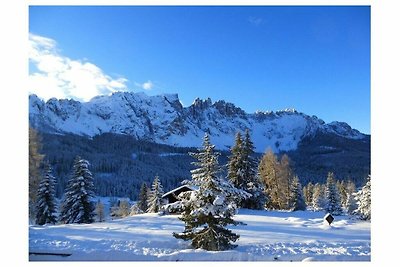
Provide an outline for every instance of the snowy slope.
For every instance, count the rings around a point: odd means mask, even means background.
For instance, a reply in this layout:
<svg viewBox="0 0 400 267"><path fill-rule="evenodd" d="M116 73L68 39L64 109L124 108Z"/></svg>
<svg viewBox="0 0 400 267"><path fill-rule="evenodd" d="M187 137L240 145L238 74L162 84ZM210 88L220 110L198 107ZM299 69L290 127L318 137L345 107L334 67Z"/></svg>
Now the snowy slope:
<svg viewBox="0 0 400 267"><path fill-rule="evenodd" d="M116 92L109 96L98 96L87 102L80 102L72 100L58 100L53 98L45 102L35 95L29 95L29 117L31 125L45 132L56 133L71 133L82 135L92 136L106 132L126 134L131 135L137 138L164 144L185 147L193 147L200 146L205 132L209 132L212 142L220 149L226 150L232 145L235 133L239 131L243 132L248 128L251 132L257 152L263 152L268 148L272 148L275 152L295 150L303 137L315 135L317 131L330 133L347 138L356 139L363 139L364 135L343 122L334 122L327 124L320 119L292 110L287 110L275 112L257 112L253 114L247 114L241 109L230 103L223 101L212 102L209 98L205 100L196 99L190 107L182 107L177 94L170 95L148 96L143 93Z"/></svg>
<svg viewBox="0 0 400 267"><path fill-rule="evenodd" d="M29 252L67 252L73 254L69 257L31 255L29 260L60 260L64 261L75 260L89 260L94 261L114 260L149 261L297 261L307 260L324 261L370 261L371 253L370 222L355 220L347 216L337 216L331 227L323 222L324 213L305 211L294 212L260 211L241 209L234 219L245 223L247 225L231 226L232 230L240 235L240 239L235 243L239 246L231 251L215 252L209 252L199 249L190 249L190 242L179 240L172 236L172 232L182 232L184 227L177 215L170 215L162 216L155 214L144 214L102 223L47 226L30 226L29 233Z"/></svg>

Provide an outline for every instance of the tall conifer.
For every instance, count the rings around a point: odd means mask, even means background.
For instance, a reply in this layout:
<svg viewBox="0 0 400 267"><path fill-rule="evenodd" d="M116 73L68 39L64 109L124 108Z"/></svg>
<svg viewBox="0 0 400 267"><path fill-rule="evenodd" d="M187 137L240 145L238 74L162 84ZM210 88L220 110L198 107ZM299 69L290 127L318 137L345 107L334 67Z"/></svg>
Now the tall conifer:
<svg viewBox="0 0 400 267"><path fill-rule="evenodd" d="M52 170L50 164L46 162L45 166L44 175L41 181L40 180L37 196L36 221L37 224L42 225L49 223L55 224L57 220L56 213L55 188L56 179L52 174Z"/></svg>
<svg viewBox="0 0 400 267"><path fill-rule="evenodd" d="M181 200L179 204L183 211L182 215L180 218L185 224L185 229L183 233L174 233L174 237L186 240L191 240L192 247L214 251L227 250L236 246L232 244L240 237L225 227L230 224L236 225L238 223L232 218L236 211L236 205L235 198L244 198L249 196L247 193L234 187L232 183L219 175L220 169L218 162L219 153L214 151L214 146L210 142L208 134L204 136L203 148L197 153L190 153L197 161L192 163L199 168L191 171L193 180L187 181L187 184L198 188L198 190L185 192L180 194Z"/></svg>
<svg viewBox="0 0 400 267"><path fill-rule="evenodd" d="M95 213L94 214L95 206L92 200L94 197L94 186L92 174L89 169L89 163L88 161L77 156L75 159L73 169L73 174L68 182L64 196L64 200L61 208L60 221L66 223L91 223L94 221Z"/></svg>

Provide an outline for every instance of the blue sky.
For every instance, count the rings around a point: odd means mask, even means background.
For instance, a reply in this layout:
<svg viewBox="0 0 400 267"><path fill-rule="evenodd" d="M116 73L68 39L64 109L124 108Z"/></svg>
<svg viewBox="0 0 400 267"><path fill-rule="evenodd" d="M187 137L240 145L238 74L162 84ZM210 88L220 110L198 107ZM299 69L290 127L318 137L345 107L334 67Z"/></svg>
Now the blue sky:
<svg viewBox="0 0 400 267"><path fill-rule="evenodd" d="M165 93L177 93L185 106L190 105L196 97L205 98L210 97L213 101L221 99L231 102L250 113L259 110L279 110L287 108L294 108L309 115L315 115L327 122L344 121L364 133L370 133L370 8L361 6L325 7L262 6L218 7L169 7L121 6L95 7L31 6L29 10L29 24L30 40L34 52L30 56L30 75L34 85L30 90L43 97L71 97L85 101L97 93L107 93L119 90L144 91L150 95ZM76 81L77 77L85 78L85 82Z"/></svg>

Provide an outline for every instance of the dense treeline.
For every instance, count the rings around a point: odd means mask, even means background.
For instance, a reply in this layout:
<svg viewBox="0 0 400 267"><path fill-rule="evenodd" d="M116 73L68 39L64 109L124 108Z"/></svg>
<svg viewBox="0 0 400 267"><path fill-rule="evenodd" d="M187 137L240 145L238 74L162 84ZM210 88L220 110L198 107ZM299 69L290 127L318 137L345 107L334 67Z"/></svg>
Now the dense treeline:
<svg viewBox="0 0 400 267"><path fill-rule="evenodd" d="M159 175L161 181L167 191L179 186L181 181L190 178L191 163L192 159L187 153L197 149L175 147L138 140L131 136L117 134L105 133L91 138L74 135L63 135L41 134L43 145L41 151L54 169L54 173L57 178L56 195L60 198L66 186L66 182L71 174L71 168L75 156L80 155L91 162L92 171L95 176L95 194L102 196L111 196L128 197L132 199L137 199L142 181L150 184L155 176ZM334 171L337 180L352 180L358 188L365 183L365 178L370 172L370 151L369 144L362 144L356 141L338 137L317 134L313 139L307 138L300 143L298 150L287 152L288 157L290 157L292 170L298 176L300 183L304 186L310 182L314 183L324 183L328 171ZM227 164L230 151L221 151L220 164ZM263 154L255 153L253 157L258 162ZM275 155L280 158L282 154Z"/></svg>
<svg viewBox="0 0 400 267"><path fill-rule="evenodd" d="M101 196L109 196L128 197L133 200L138 198L138 194L143 181L150 185L156 175L159 175L160 181L163 185L164 189L168 191L180 185L181 181L190 178L190 171L192 167L190 163L192 159L187 153L191 151L196 151L196 148L183 148L175 147L143 141L139 141L131 136L106 133L90 138L74 135L64 135L42 134L42 141L43 145L42 152L53 167L55 177L57 177L56 196L61 197L65 189L68 180L71 175L71 167L73 164L74 158L78 155L88 160L91 164L91 170L94 176L95 194ZM226 163L228 152L222 152L221 163Z"/></svg>
<svg viewBox="0 0 400 267"><path fill-rule="evenodd" d="M365 183L365 179L371 172L371 156L370 137L366 137L362 140L349 139L332 134L316 132L315 136L306 137L300 142L297 150L286 152L292 162L293 169L300 179L301 183L305 185L310 182L315 183L320 183L324 181L328 172L334 171L335 175L338 180L352 180L358 188Z"/></svg>

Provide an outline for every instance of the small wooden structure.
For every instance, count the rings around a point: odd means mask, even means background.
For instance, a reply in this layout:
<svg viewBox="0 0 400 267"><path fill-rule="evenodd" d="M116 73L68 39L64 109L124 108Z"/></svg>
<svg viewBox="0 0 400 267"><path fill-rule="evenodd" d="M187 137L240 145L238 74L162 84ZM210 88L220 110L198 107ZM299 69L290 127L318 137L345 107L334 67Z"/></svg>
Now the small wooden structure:
<svg viewBox="0 0 400 267"><path fill-rule="evenodd" d="M195 189L187 185L183 185L170 191L166 193L162 196L163 202L163 204L170 204L175 202L179 200L178 197L179 194L183 192L196 190Z"/></svg>

